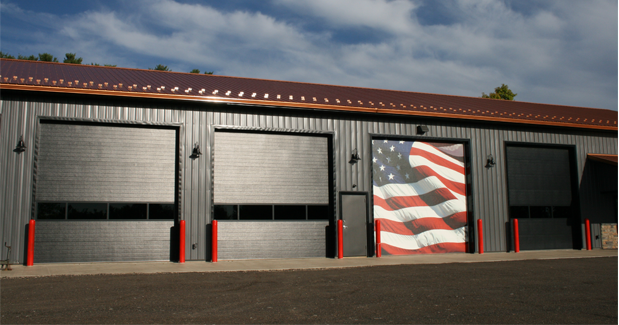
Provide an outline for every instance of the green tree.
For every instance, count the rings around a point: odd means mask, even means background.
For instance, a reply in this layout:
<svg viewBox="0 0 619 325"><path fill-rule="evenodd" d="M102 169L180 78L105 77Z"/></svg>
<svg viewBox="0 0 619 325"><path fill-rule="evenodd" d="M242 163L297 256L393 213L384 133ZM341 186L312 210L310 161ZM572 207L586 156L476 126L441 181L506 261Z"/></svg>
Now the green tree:
<svg viewBox="0 0 619 325"><path fill-rule="evenodd" d="M38 59L39 61L52 62L58 62L58 59L51 54L47 53L39 53L38 55Z"/></svg>
<svg viewBox="0 0 619 325"><path fill-rule="evenodd" d="M514 97L518 95L517 94L512 92L506 84L503 84L499 87L495 87L495 92L488 94L486 94L482 92L482 98L488 98L506 100L514 100Z"/></svg>
<svg viewBox="0 0 619 325"><path fill-rule="evenodd" d="M190 73L194 73L199 74L200 72L200 70L198 69L194 69L190 71ZM204 74L207 74L212 75L213 73L212 71L208 72L210 71L205 71Z"/></svg>
<svg viewBox="0 0 619 325"><path fill-rule="evenodd" d="M23 60L29 60L36 61L39 59L36 56L32 55L28 56L24 56L20 54L18 54L18 59Z"/></svg>
<svg viewBox="0 0 619 325"><path fill-rule="evenodd" d="M154 68L149 68L149 70L167 71L172 71L167 67L169 66L165 66L161 64L159 64Z"/></svg>
<svg viewBox="0 0 619 325"><path fill-rule="evenodd" d="M76 58L76 53L66 53L65 56L65 60L64 58L63 63L67 63L80 64L82 63L82 58Z"/></svg>
<svg viewBox="0 0 619 325"><path fill-rule="evenodd" d="M0 58L15 59L15 57L7 53L2 53L4 52L0 51Z"/></svg>

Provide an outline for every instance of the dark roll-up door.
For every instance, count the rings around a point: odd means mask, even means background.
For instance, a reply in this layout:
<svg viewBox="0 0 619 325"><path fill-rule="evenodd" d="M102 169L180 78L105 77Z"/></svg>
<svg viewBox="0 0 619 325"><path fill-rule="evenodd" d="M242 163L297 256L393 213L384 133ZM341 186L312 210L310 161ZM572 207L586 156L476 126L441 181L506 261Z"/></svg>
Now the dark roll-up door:
<svg viewBox="0 0 619 325"><path fill-rule="evenodd" d="M37 159L36 201L112 202L174 202L175 172L176 130L165 129L66 124L40 123L40 148Z"/></svg>
<svg viewBox="0 0 619 325"><path fill-rule="evenodd" d="M129 261L150 260L171 260L171 229L174 225L175 211L175 185L177 146L176 130L167 128L48 122L43 120L39 125L39 145L35 167L36 232L34 263L51 262Z"/></svg>
<svg viewBox="0 0 619 325"><path fill-rule="evenodd" d="M214 204L329 204L328 171L328 142L327 137L233 132L216 132L214 148Z"/></svg>
<svg viewBox="0 0 619 325"><path fill-rule="evenodd" d="M524 250L545 249L564 249L576 247L578 239L577 229L573 228L579 218L574 198L575 197L571 167L570 150L566 148L554 148L511 146L506 147L508 191L510 210L510 218L519 220L520 248Z"/></svg>
<svg viewBox="0 0 619 325"><path fill-rule="evenodd" d="M510 205L535 206L569 206L571 201L571 189L570 174L569 153L567 149L559 149L520 147L507 147L507 160L509 195Z"/></svg>

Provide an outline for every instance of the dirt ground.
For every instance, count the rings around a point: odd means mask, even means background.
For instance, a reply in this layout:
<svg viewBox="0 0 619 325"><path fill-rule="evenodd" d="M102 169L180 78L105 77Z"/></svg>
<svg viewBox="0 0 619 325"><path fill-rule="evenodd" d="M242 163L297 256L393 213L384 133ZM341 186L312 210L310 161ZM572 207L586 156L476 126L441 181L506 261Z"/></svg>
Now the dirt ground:
<svg viewBox="0 0 619 325"><path fill-rule="evenodd" d="M31 278L1 278L1 324L21 324L186 323L404 323L596 323L617 324L618 302L617 288L618 262L616 257L427 265L383 266L319 270L255 272L198 273L66 276Z"/></svg>

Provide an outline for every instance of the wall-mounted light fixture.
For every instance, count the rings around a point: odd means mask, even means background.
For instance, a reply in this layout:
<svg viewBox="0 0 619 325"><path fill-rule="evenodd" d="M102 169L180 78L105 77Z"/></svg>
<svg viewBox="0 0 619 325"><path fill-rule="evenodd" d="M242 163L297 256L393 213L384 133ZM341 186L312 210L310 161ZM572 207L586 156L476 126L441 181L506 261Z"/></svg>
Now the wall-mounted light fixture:
<svg viewBox="0 0 619 325"><path fill-rule="evenodd" d="M490 153L487 157L487 162L485 167L488 168L494 167L496 163L494 157Z"/></svg>
<svg viewBox="0 0 619 325"><path fill-rule="evenodd" d="M424 134L429 132L429 128L427 126L423 125L418 125L417 128L417 134L423 135Z"/></svg>
<svg viewBox="0 0 619 325"><path fill-rule="evenodd" d="M20 140L19 140L17 145L15 149L14 148L14 152L20 153L25 151L27 147L26 146L23 140L23 136L20 136Z"/></svg>
<svg viewBox="0 0 619 325"><path fill-rule="evenodd" d="M358 152L356 148L352 151L351 160L350 159L349 163L354 164L361 160L358 154Z"/></svg>
<svg viewBox="0 0 619 325"><path fill-rule="evenodd" d="M195 159L200 157L202 154L199 147L198 143L195 143L195 145L193 149L192 154L190 156L191 159Z"/></svg>

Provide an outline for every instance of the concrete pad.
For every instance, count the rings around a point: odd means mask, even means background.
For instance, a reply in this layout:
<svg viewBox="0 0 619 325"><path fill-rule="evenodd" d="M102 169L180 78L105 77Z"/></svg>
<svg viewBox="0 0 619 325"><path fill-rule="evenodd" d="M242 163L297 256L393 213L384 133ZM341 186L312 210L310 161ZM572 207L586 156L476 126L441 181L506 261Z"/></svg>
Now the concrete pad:
<svg viewBox="0 0 619 325"><path fill-rule="evenodd" d="M581 250L559 250L525 251L514 253L495 252L480 254L441 254L394 256L384 256L380 258L345 258L341 260L328 258L277 259L236 260L213 263L202 261L189 261L182 264L164 261L156 262L111 262L89 263L53 263L37 264L33 266L13 265L11 271L2 270L1 278L54 276L61 275L127 274L172 273L201 272L273 271L280 270L315 269L358 267L389 265L418 264L469 263L509 261L543 259L587 258L598 257L618 257L618 250L608 250L596 249L591 251Z"/></svg>

